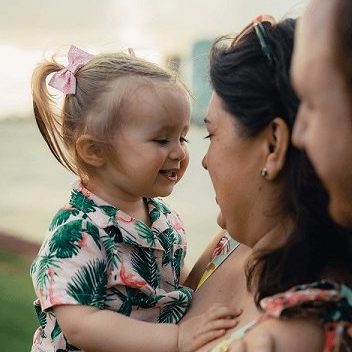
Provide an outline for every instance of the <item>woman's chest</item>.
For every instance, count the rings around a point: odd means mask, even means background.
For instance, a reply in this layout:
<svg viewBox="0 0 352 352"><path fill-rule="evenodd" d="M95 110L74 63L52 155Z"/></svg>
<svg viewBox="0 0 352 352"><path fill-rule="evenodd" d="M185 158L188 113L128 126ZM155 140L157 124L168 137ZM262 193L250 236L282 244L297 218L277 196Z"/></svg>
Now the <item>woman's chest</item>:
<svg viewBox="0 0 352 352"><path fill-rule="evenodd" d="M248 257L248 251L240 247L235 251L208 277L208 279L195 292L192 300L192 304L184 319L188 319L202 313L209 307L215 303L219 303L224 305L228 305L237 308L241 308L245 307L249 304L254 306L252 295L247 291L245 271L245 267Z"/></svg>
<svg viewBox="0 0 352 352"><path fill-rule="evenodd" d="M258 317L260 313L254 303L253 295L248 292L246 283L245 268L248 259L249 251L239 248L230 255L227 259L205 282L194 294L191 306L183 320L185 320L203 313L215 303L218 303L232 307L238 312L239 308L242 312L238 318L238 325L228 333L229 335L233 331L244 327ZM223 337L204 346L198 351L208 351L219 343L225 337Z"/></svg>

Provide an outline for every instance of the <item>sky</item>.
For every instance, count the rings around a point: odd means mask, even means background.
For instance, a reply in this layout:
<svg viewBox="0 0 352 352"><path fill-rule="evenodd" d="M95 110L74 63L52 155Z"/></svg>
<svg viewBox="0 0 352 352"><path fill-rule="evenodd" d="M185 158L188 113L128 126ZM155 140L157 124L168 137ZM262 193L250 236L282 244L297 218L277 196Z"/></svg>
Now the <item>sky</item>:
<svg viewBox="0 0 352 352"><path fill-rule="evenodd" d="M91 52L124 50L129 47L133 47L137 54L153 61L161 63L164 57L177 54L186 58L190 55L192 43L197 40L206 39L214 39L219 35L237 32L259 14L270 14L279 19L286 17L298 17L302 12L308 0L172 0L44 0L2 0L0 18L0 101L0 117L29 115L31 110L30 83L31 74L37 62L56 53L63 54L67 51L70 45L74 44Z"/></svg>

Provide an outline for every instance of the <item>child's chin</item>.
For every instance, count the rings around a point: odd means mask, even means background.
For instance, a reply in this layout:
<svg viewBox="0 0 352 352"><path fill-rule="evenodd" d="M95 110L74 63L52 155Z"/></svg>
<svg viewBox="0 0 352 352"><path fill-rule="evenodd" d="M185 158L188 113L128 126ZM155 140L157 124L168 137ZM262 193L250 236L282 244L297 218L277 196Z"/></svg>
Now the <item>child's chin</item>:
<svg viewBox="0 0 352 352"><path fill-rule="evenodd" d="M172 193L173 189L173 188L169 189L160 190L154 193L147 196L145 197L149 198L162 197L166 197L168 196Z"/></svg>
<svg viewBox="0 0 352 352"><path fill-rule="evenodd" d="M173 189L170 190L162 192L161 192L156 196L161 197L166 197L170 195L172 193Z"/></svg>

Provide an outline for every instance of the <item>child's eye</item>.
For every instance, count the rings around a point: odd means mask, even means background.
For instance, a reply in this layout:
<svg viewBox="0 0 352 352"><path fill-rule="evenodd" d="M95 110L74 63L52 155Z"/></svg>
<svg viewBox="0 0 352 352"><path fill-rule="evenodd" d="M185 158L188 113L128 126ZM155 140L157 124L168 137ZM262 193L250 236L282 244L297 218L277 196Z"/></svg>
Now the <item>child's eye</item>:
<svg viewBox="0 0 352 352"><path fill-rule="evenodd" d="M181 137L180 140L181 143L189 143L189 140L184 137Z"/></svg>
<svg viewBox="0 0 352 352"><path fill-rule="evenodd" d="M165 139L157 139L159 140L154 140L155 143L162 145L167 145L169 142L169 140Z"/></svg>

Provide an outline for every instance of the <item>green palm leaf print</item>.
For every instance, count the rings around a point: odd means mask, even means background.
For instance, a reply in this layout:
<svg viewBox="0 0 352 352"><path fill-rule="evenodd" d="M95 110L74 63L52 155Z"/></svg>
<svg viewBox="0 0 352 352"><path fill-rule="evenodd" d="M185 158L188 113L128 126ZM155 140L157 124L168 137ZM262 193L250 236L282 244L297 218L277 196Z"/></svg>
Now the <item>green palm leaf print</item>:
<svg viewBox="0 0 352 352"><path fill-rule="evenodd" d="M186 311L187 310L190 303L190 294L182 291L183 290L180 290L180 294L178 298L172 297L171 301L165 304L165 305L161 310L161 312L159 318L159 323L176 323L181 320Z"/></svg>
<svg viewBox="0 0 352 352"><path fill-rule="evenodd" d="M79 211L76 209L62 209L60 210L59 210L53 219L49 227L49 231L51 231L55 228L61 225L67 221L71 215L78 215Z"/></svg>
<svg viewBox="0 0 352 352"><path fill-rule="evenodd" d="M80 210L84 213L95 212L96 210L96 205L94 201L86 197L80 192L76 190L72 190L71 198L70 203Z"/></svg>
<svg viewBox="0 0 352 352"><path fill-rule="evenodd" d="M139 246L139 244L135 241L132 239L128 237L125 237L123 240L124 243L132 246Z"/></svg>
<svg viewBox="0 0 352 352"><path fill-rule="evenodd" d="M135 223L135 228L139 236L145 239L149 245L155 245L155 241L156 239L152 231L147 225L142 222L137 220Z"/></svg>
<svg viewBox="0 0 352 352"><path fill-rule="evenodd" d="M116 217L116 215L117 209L115 207L111 206L106 206L102 205L98 207L103 210L105 214L111 218L113 221Z"/></svg>
<svg viewBox="0 0 352 352"><path fill-rule="evenodd" d="M87 221L86 225L87 229L87 233L89 233L93 239L99 249L101 249L100 238L99 229L95 225L88 221Z"/></svg>
<svg viewBox="0 0 352 352"><path fill-rule="evenodd" d="M44 255L37 257L36 262L32 265L31 272L32 270L32 275L36 273L36 282L37 288L42 288L46 287L48 283L50 278L48 273L48 269L51 268L59 268L58 261L54 253L49 253L48 255Z"/></svg>
<svg viewBox="0 0 352 352"><path fill-rule="evenodd" d="M122 243L123 241L123 237L121 232L118 226L113 225L105 228L105 231L114 242L115 243Z"/></svg>
<svg viewBox="0 0 352 352"><path fill-rule="evenodd" d="M157 302L163 297L159 295L155 296L149 296L137 289L128 287L125 286L126 294L124 294L116 288L113 288L112 291L114 294L118 295L122 302L123 302L118 312L127 316L131 316L130 315L134 306L138 308L144 308L146 309L154 307L157 303Z"/></svg>
<svg viewBox="0 0 352 352"><path fill-rule="evenodd" d="M51 333L51 338L53 342L59 335L60 335L62 331L59 325L58 326L58 322L56 320L55 325Z"/></svg>
<svg viewBox="0 0 352 352"><path fill-rule="evenodd" d="M153 224L156 220L160 218L161 213L159 209L155 208L150 212L150 219Z"/></svg>
<svg viewBox="0 0 352 352"><path fill-rule="evenodd" d="M179 248L175 251L173 260L174 278L174 286L177 288L179 285L180 276L182 264L182 258L183 252L181 248Z"/></svg>
<svg viewBox="0 0 352 352"><path fill-rule="evenodd" d="M122 304L119 309L118 312L126 316L130 316L130 315L132 311L132 303L129 298L129 296L122 293L122 292L115 288L112 288L112 294L115 294L119 297L122 302Z"/></svg>
<svg viewBox="0 0 352 352"><path fill-rule="evenodd" d="M42 328L41 335L42 338L46 337L45 333L45 329L47 324L46 314L41 310L41 306L37 304L34 305L35 310L39 323Z"/></svg>
<svg viewBox="0 0 352 352"><path fill-rule="evenodd" d="M78 241L82 240L82 221L84 221L80 219L78 220L74 220L63 225L58 228L54 233L50 240L49 247L51 251L55 253L58 258L70 258L77 254L80 248L78 244Z"/></svg>
<svg viewBox="0 0 352 352"><path fill-rule="evenodd" d="M83 267L73 276L72 281L68 286L67 293L81 304L84 305L89 305L101 308L104 306L104 301L106 293L107 283L107 275L106 262L99 260L89 261L89 263Z"/></svg>
<svg viewBox="0 0 352 352"><path fill-rule="evenodd" d="M155 289L160 285L160 274L155 256L154 255L154 250L150 248L136 247L133 251L131 255L131 262L134 269L149 285Z"/></svg>
<svg viewBox="0 0 352 352"><path fill-rule="evenodd" d="M173 245L175 240L175 236L173 230L174 229L169 228L164 231L160 233L159 234L158 236L160 243L164 249L165 252L164 252L162 260L162 265L164 266L169 264L173 259Z"/></svg>
<svg viewBox="0 0 352 352"><path fill-rule="evenodd" d="M130 301L132 306L134 306L144 308L151 308L155 306L158 301L163 297L161 296L149 296L139 290L134 288L126 287L126 291L128 298L129 302Z"/></svg>
<svg viewBox="0 0 352 352"><path fill-rule="evenodd" d="M171 211L163 202L159 201L156 199L151 199L149 202L157 209L162 213L165 214L170 214L171 212Z"/></svg>
<svg viewBox="0 0 352 352"><path fill-rule="evenodd" d="M115 242L110 236L106 235L105 235L101 237L102 243L106 253L107 261L107 265L110 267L114 266L115 267L117 266L120 261L120 258L118 253L117 250Z"/></svg>

